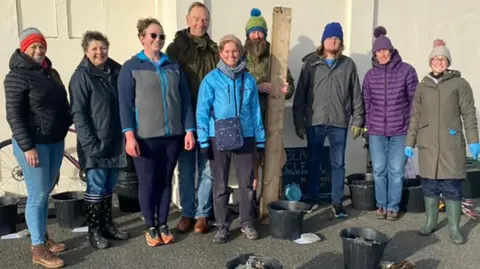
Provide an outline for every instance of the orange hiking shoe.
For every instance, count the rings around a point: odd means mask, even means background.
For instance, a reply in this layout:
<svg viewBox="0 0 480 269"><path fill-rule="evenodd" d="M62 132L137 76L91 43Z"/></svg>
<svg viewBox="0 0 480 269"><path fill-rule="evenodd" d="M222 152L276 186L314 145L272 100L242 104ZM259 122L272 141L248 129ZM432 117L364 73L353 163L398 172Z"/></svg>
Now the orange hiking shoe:
<svg viewBox="0 0 480 269"><path fill-rule="evenodd" d="M145 237L147 245L153 247L163 244L163 242L156 228L154 227L149 227L145 233Z"/></svg>
<svg viewBox="0 0 480 269"><path fill-rule="evenodd" d="M168 226L167 225L163 225L159 228L160 234L161 240L162 240L164 244L170 244L175 242L173 234L170 231Z"/></svg>

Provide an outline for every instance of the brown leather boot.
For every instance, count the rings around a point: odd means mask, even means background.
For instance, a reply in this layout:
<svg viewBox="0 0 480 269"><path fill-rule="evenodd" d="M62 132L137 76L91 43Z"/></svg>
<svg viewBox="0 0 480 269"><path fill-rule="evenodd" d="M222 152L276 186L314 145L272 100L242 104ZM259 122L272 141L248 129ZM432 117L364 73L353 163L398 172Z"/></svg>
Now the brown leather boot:
<svg viewBox="0 0 480 269"><path fill-rule="evenodd" d="M47 248L45 244L41 244L33 247L32 256L32 263L40 265L46 268L60 268L64 266L64 261L55 255Z"/></svg>
<svg viewBox="0 0 480 269"><path fill-rule="evenodd" d="M50 239L48 233L46 233L45 236L45 245L50 251L54 253L58 253L62 252L66 250L66 246L64 243L60 243L53 241L55 240ZM32 245L31 249L33 252L33 248L34 248Z"/></svg>
<svg viewBox="0 0 480 269"><path fill-rule="evenodd" d="M204 233L208 232L208 228L209 228L207 219L204 217L197 219L194 229L194 232L197 233Z"/></svg>
<svg viewBox="0 0 480 269"><path fill-rule="evenodd" d="M187 232L192 228L194 220L192 219L194 218L190 218L183 216L182 216L178 224L177 225L177 230L179 233L183 233Z"/></svg>
<svg viewBox="0 0 480 269"><path fill-rule="evenodd" d="M45 242L46 246L50 251L54 253L58 253L62 252L66 250L66 246L64 243L60 243L53 241L55 240L50 239L48 233L46 233L45 236L46 241Z"/></svg>

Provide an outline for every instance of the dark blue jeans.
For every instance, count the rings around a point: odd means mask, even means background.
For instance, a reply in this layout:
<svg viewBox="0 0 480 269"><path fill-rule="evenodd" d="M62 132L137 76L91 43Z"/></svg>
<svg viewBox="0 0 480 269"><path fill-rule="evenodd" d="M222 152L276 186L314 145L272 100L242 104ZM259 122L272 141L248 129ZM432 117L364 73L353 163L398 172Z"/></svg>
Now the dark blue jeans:
<svg viewBox="0 0 480 269"><path fill-rule="evenodd" d="M324 125L318 125L316 126L307 127L308 166L308 196L315 198L319 193L319 182L321 174L321 150L324 144L325 138L328 137L330 148L330 157L332 170L331 175L332 186L331 193L332 204L339 204L343 202L344 198L345 165L345 156L347 133L347 128L341 128Z"/></svg>
<svg viewBox="0 0 480 269"><path fill-rule="evenodd" d="M441 195L446 200L456 200L454 201L462 200L463 196L461 185L463 180L455 179L444 179L446 180L434 179L422 178L422 184L424 196L429 197L438 197Z"/></svg>

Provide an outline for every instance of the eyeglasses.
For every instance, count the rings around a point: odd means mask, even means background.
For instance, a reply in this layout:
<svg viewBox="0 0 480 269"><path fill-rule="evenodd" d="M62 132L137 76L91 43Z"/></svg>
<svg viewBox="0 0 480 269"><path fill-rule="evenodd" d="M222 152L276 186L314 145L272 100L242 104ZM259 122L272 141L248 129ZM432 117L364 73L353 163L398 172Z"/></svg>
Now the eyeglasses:
<svg viewBox="0 0 480 269"><path fill-rule="evenodd" d="M153 39L156 39L158 36L160 40L164 40L166 39L166 35L164 34L150 33L150 37Z"/></svg>

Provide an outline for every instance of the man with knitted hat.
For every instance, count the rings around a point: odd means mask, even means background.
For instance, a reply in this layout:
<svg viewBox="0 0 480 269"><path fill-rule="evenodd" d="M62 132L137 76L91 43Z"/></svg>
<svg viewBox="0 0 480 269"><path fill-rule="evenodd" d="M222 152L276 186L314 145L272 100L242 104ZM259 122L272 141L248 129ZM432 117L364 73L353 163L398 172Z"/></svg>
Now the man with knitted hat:
<svg viewBox="0 0 480 269"><path fill-rule="evenodd" d="M451 54L443 40L435 40L428 61L431 72L422 79L416 90L404 152L407 157L413 157L413 149L416 145L418 149L419 172L422 182L425 204L426 221L424 226L420 228L420 235L427 236L432 234L438 229L437 225L440 195L445 201L450 239L454 244L465 244L465 239L460 230L460 223L462 212L462 182L466 177L465 164L466 166L465 151L467 144L474 160L478 158L480 151L479 137L474 95L471 86L461 75L459 71L448 69L452 62Z"/></svg>
<svg viewBox="0 0 480 269"><path fill-rule="evenodd" d="M293 115L297 136L303 140L307 133L308 161L308 195L314 203L319 194L321 171L321 158L326 155L321 151L327 136L330 144L330 154L332 170L331 178L332 182L331 197L335 217L348 217L343 207L345 170L345 153L347 136L351 118L353 118L351 131L354 139L360 137L363 124L363 118L364 110L361 90L356 66L352 59L342 54L344 44L342 26L337 22L333 22L326 25L321 38L321 44L317 50L307 55L302 59L304 63L301 70L293 103Z"/></svg>
<svg viewBox="0 0 480 269"><path fill-rule="evenodd" d="M270 55L270 44L266 39L268 32L267 24L259 9L253 8L250 13L250 17L247 22L245 29L246 33L245 52L247 68L254 77L256 81L259 92L259 100L262 113L262 117L265 127L268 127L268 123L266 123L266 116L268 96L272 91L272 84L269 77ZM285 94L285 99L290 99L295 91L294 80L288 68L286 82L280 91L281 93ZM255 178L258 179L258 172L259 164L261 160L257 160L255 167Z"/></svg>

